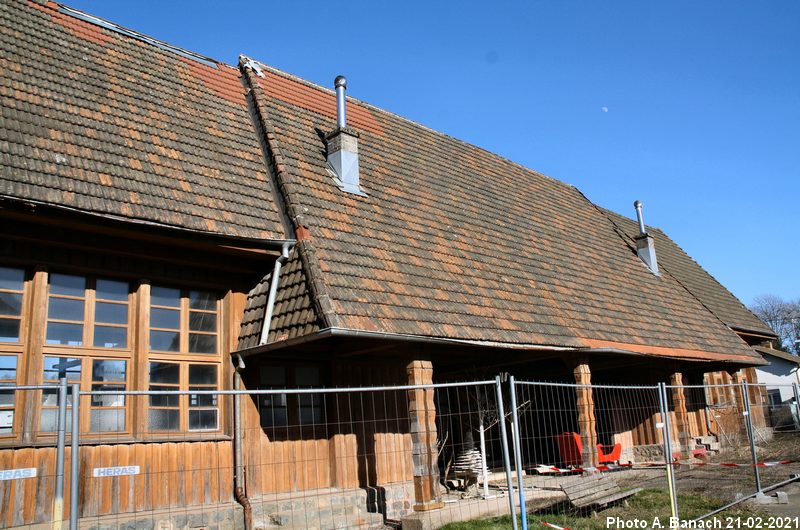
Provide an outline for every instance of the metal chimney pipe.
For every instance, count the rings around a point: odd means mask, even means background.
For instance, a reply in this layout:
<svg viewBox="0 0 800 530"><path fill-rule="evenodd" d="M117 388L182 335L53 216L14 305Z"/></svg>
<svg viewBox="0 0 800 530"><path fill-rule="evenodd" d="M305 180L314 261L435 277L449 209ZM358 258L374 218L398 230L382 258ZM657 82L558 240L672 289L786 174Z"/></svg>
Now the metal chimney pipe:
<svg viewBox="0 0 800 530"><path fill-rule="evenodd" d="M337 106L337 124L338 128L346 128L346 112L345 101L346 79L344 76L340 75L335 78L334 83L336 92Z"/></svg>
<svg viewBox="0 0 800 530"><path fill-rule="evenodd" d="M645 226L643 219L642 208L642 202L638 200L634 201L634 206L636 210L639 227L640 235L646 235L646 231Z"/></svg>

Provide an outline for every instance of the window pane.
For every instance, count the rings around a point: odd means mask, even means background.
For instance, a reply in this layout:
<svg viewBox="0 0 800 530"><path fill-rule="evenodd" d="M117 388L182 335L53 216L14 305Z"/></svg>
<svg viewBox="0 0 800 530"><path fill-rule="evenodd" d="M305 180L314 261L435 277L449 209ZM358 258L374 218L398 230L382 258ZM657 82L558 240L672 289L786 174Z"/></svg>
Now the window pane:
<svg viewBox="0 0 800 530"><path fill-rule="evenodd" d="M22 294L16 294L12 293L0 292L0 315L18 316L21 314L22 302Z"/></svg>
<svg viewBox="0 0 800 530"><path fill-rule="evenodd" d="M56 323L50 322L47 326L47 344L58 344L76 346L82 345L83 324L74 324Z"/></svg>
<svg viewBox="0 0 800 530"><path fill-rule="evenodd" d="M202 335L191 333L189 335L189 352L196 353L216 353L216 335Z"/></svg>
<svg viewBox="0 0 800 530"><path fill-rule="evenodd" d="M118 304L101 302L97 302L95 308L95 321L99 323L126 324L128 323L128 306L123 304Z"/></svg>
<svg viewBox="0 0 800 530"><path fill-rule="evenodd" d="M189 407L217 407L217 394L190 394L189 398ZM207 388L200 388L190 387L190 390L211 390Z"/></svg>
<svg viewBox="0 0 800 530"><path fill-rule="evenodd" d="M217 367L213 365L194 364L189 366L189 385L216 385L217 381Z"/></svg>
<svg viewBox="0 0 800 530"><path fill-rule="evenodd" d="M96 407L125 407L125 385L114 385L92 384L92 391L117 391L121 393L117 394L113 394L91 395L91 406Z"/></svg>
<svg viewBox="0 0 800 530"><path fill-rule="evenodd" d="M17 356L13 355L0 355L0 380L7 380L16 381Z"/></svg>
<svg viewBox="0 0 800 530"><path fill-rule="evenodd" d="M55 298L50 297L48 307L48 318L53 319L79 321L84 320L84 300L78 300Z"/></svg>
<svg viewBox="0 0 800 530"><path fill-rule="evenodd" d="M189 430L217 430L217 410L213 409L209 410L189 410Z"/></svg>
<svg viewBox="0 0 800 530"><path fill-rule="evenodd" d="M58 412L56 408L51 408L41 410L41 420L40 427L42 431L57 431L57 424ZM65 423L67 430L71 424L71 409L67 409L66 414L66 419Z"/></svg>
<svg viewBox="0 0 800 530"><path fill-rule="evenodd" d="M2 389L2 386L0 386L0 406L13 406L15 402L16 392L15 390ZM0 411L0 415L4 412Z"/></svg>
<svg viewBox="0 0 800 530"><path fill-rule="evenodd" d="M309 387L318 386L321 384L320 379L320 371L318 367L298 366L296 369L296 385L302 387Z"/></svg>
<svg viewBox="0 0 800 530"><path fill-rule="evenodd" d="M149 362L150 381L151 383L174 384L179 384L179 364L174 363Z"/></svg>
<svg viewBox="0 0 800 530"><path fill-rule="evenodd" d="M92 370L92 381L125 381L126 377L126 366L127 362L123 360L94 360Z"/></svg>
<svg viewBox="0 0 800 530"><path fill-rule="evenodd" d="M191 311L189 318L189 327L190 331L217 332L217 315L214 313L204 313Z"/></svg>
<svg viewBox="0 0 800 530"><path fill-rule="evenodd" d="M178 307L180 306L180 290L178 289L159 287L153 286L151 289L151 305Z"/></svg>
<svg viewBox="0 0 800 530"><path fill-rule="evenodd" d="M116 409L92 410L90 418L90 430L93 432L110 432L123 431L125 428L125 408Z"/></svg>
<svg viewBox="0 0 800 530"><path fill-rule="evenodd" d="M150 395L150 406L157 407L179 407L179 400L180 396L175 394L159 394L157 395ZM155 386L151 385L149 389L152 391L157 391L170 392L178 390L177 388L169 387Z"/></svg>
<svg viewBox="0 0 800 530"><path fill-rule="evenodd" d="M79 382L81 371L81 360L76 358L50 357L45 357L44 362L44 380L56 380L65 377L72 382Z"/></svg>
<svg viewBox="0 0 800 530"><path fill-rule="evenodd" d="M162 309L154 309L151 310L151 327L155 328L180 329L180 310Z"/></svg>
<svg viewBox="0 0 800 530"><path fill-rule="evenodd" d="M24 269L19 269L7 267L0 267L0 289L23 291L24 274Z"/></svg>
<svg viewBox="0 0 800 530"><path fill-rule="evenodd" d="M68 295L69 296L84 297L86 283L85 278L78 276L59 274L50 274L50 294Z"/></svg>
<svg viewBox="0 0 800 530"><path fill-rule="evenodd" d="M191 291L189 295L190 307L192 309L212 310L211 311L216 310L216 297L210 293L198 291Z"/></svg>
<svg viewBox="0 0 800 530"><path fill-rule="evenodd" d="M180 341L180 337L179 332L159 331L150 331L150 350L169 351L179 351Z"/></svg>
<svg viewBox="0 0 800 530"><path fill-rule="evenodd" d="M179 410L149 409L149 426L151 430L158 431L174 431L179 429Z"/></svg>
<svg viewBox="0 0 800 530"><path fill-rule="evenodd" d="M97 325L95 327L94 342L94 346L110 348L125 348L127 345L127 328L110 327Z"/></svg>
<svg viewBox="0 0 800 530"><path fill-rule="evenodd" d="M19 335L20 321L15 319L10 319L0 318L0 342L19 342Z"/></svg>
<svg viewBox="0 0 800 530"><path fill-rule="evenodd" d="M129 286L127 282L97 279L96 282L96 297L99 299L122 301L127 301L128 299Z"/></svg>

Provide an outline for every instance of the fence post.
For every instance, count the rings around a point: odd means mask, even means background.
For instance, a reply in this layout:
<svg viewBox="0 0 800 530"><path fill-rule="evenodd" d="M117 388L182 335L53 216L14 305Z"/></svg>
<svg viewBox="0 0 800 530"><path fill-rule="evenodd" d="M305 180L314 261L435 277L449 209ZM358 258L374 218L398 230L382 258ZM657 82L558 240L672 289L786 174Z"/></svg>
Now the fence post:
<svg viewBox="0 0 800 530"><path fill-rule="evenodd" d="M79 424L80 412L79 414L80 402L80 384L76 383L71 385L72 391L71 459L70 490L70 530L78 530L79 490L79 438L80 434Z"/></svg>
<svg viewBox="0 0 800 530"><path fill-rule="evenodd" d="M667 397L666 384L662 382L658 384L659 403L662 420L662 432L664 441L664 445L666 472L670 498L670 502L671 516L676 519L679 517L678 513L677 496L673 466L673 460L671 438L671 423L670 423Z"/></svg>
<svg viewBox="0 0 800 530"><path fill-rule="evenodd" d="M501 443L503 452L504 464L509 492L508 497L513 529L518 530L516 515L516 511L514 505L514 485L511 472L509 451L508 447L507 432L505 422L505 413L502 394L501 379L499 375L495 379L499 423L501 432Z"/></svg>
<svg viewBox="0 0 800 530"><path fill-rule="evenodd" d="M513 376L509 376L509 381L512 412L512 435L514 446L514 458L517 476L518 492L520 504L521 524L523 530L527 530L527 513L525 500L524 485L522 470L521 439L516 396L515 380Z"/></svg>
<svg viewBox="0 0 800 530"><path fill-rule="evenodd" d="M53 520L52 522L53 530L60 530L62 526L64 505L64 461L66 420L67 378L60 378L58 389L57 435L56 462L55 493L53 507Z"/></svg>
<svg viewBox="0 0 800 530"><path fill-rule="evenodd" d="M745 419L750 445L756 489L757 494L762 492L761 482L756 449L754 431L752 421L750 403L746 381L742 381L740 387L742 394L742 401L744 406L744 410L742 413Z"/></svg>

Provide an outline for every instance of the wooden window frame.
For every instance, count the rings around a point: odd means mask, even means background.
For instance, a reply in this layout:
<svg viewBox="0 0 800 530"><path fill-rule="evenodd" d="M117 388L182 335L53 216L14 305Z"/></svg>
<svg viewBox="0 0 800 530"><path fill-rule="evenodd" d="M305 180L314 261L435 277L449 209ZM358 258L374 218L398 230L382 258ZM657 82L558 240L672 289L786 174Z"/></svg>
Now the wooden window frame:
<svg viewBox="0 0 800 530"><path fill-rule="evenodd" d="M223 432L223 406L224 396L216 395L216 407L199 407L205 409L216 408L217 416L217 425L215 429L189 429L190 395L178 395L178 407L151 406L149 398L146 403L145 423L147 436L154 438L170 437L170 438L201 435L217 435ZM151 362L178 365L179 369L178 383L154 383L154 386L166 386L173 387L177 391L190 391L190 387L202 386L204 390L221 389L222 371L221 363L207 360L201 361L191 361L173 358L168 359L162 358L150 358L147 363L148 369L148 389L150 388L149 377L149 367ZM149 424L149 410L154 409L177 409L179 416L178 428L174 430L153 430ZM189 380L189 373L191 365L213 366L216 370L216 385L190 385Z"/></svg>
<svg viewBox="0 0 800 530"><path fill-rule="evenodd" d="M45 353L42 360L42 370L39 376L43 384L53 383L53 380L44 380L44 373L45 358L51 357L80 359L81 363L81 370L79 382L81 391L90 390L94 381L93 361L126 361L125 382L111 382L107 384L124 384L126 391L131 388L132 374L132 359L118 356L101 356L83 353L74 350L69 352ZM132 405L133 401L132 396L126 395L124 408L125 412L124 429L115 431L91 431L91 411L102 407L92 407L91 402L92 395L81 396L79 426L82 440L100 440L108 438L130 438L132 434ZM37 401L36 428L37 438L50 439L56 435L55 431L41 430L42 412L44 408L42 401L42 391L37 391ZM67 381L70 385L75 383L72 381ZM72 409L68 403L68 410Z"/></svg>
<svg viewBox="0 0 800 530"><path fill-rule="evenodd" d="M70 350L79 349L98 352L117 351L132 352L132 329L134 301L133 296L134 289L131 281L122 279L117 280L99 275L91 275L68 272L55 271L48 274L47 289L44 312L45 316L43 342L45 350L53 348L61 348ZM80 323L83 327L82 332L82 345L48 344L47 333L50 322L70 324ZM58 319L51 319L49 313L49 305L51 297L59 299L84 301L84 315L82 321ZM51 274L59 274L82 277L85 281L84 297L51 293ZM124 328L126 332L126 346L122 348L98 346L94 345L94 333L97 325L118 328ZM103 303L109 303L127 306L127 322L123 324L96 322L96 305L99 301ZM115 281L128 284L128 293L126 302L101 298L97 298L96 284L98 280Z"/></svg>
<svg viewBox="0 0 800 530"><path fill-rule="evenodd" d="M152 315L152 309L179 310L179 329L153 327L149 319L147 323L147 343L146 347L150 358L154 356L169 356L174 359L179 355L181 360L193 359L202 360L219 359L221 355L222 325L222 298L214 291L201 289L173 287L166 285L151 286L148 316ZM151 331L179 331L179 347L177 351L150 349L150 335ZM214 333L189 330L190 316L191 312L198 312L216 315L216 330ZM154 305L152 301L152 287L174 289L180 291L180 300L178 307L172 306ZM211 353L189 352L189 346L190 334L211 335L215 336L215 352ZM190 300L191 292L202 292L213 295L215 299L215 310L194 309L190 307Z"/></svg>
<svg viewBox="0 0 800 530"><path fill-rule="evenodd" d="M323 418L317 421L300 425L301 394L286 394L286 423L269 426L263 425L261 417L261 395L258 402L259 416L259 423L262 429L278 437L286 436L290 437L299 433L310 433L318 429L327 422L328 413L324 397L320 409ZM325 383L325 363L301 362L274 362L266 361L258 365L258 389L271 389L276 387L261 383L261 369L269 367L280 367L285 370L286 378L284 388L314 388L314 386L302 385L297 385L297 368L317 368L319 372L319 386L323 387ZM316 397L325 394L303 394L303 396ZM275 394L275 396L283 394Z"/></svg>

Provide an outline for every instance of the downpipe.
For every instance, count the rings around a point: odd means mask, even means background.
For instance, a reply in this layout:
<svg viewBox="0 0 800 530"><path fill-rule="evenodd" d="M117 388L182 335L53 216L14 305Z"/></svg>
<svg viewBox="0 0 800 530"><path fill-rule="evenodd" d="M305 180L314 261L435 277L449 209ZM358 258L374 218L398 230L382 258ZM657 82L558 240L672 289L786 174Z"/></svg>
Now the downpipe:
<svg viewBox="0 0 800 530"><path fill-rule="evenodd" d="M234 493L236 501L243 507L244 530L252 530L252 506L245 492L243 476L242 455L241 405L241 394L237 393L234 396L234 465L235 469L234 476ZM234 376L234 390L241 390L241 371L246 367L241 356L237 354L233 357L236 361Z"/></svg>
<svg viewBox="0 0 800 530"><path fill-rule="evenodd" d="M260 347L267 344L275 302L276 295L282 266L289 259L289 252L292 245L289 243L284 243L281 250L281 255L276 259L270 285L267 304L259 342Z"/></svg>

